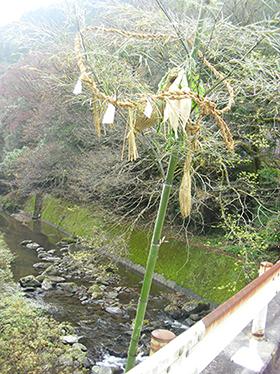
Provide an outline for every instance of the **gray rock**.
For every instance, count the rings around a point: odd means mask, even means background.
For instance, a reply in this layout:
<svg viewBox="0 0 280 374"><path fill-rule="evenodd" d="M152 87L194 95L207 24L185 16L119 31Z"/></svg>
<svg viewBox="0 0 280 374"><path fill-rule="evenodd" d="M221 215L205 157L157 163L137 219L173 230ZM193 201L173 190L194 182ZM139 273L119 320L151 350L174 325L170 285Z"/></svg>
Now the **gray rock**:
<svg viewBox="0 0 280 374"><path fill-rule="evenodd" d="M200 320L201 318L200 314L191 314L189 317L190 319L196 322Z"/></svg>
<svg viewBox="0 0 280 374"><path fill-rule="evenodd" d="M118 307L107 307L106 306L105 311L113 315L120 315L122 314L122 310Z"/></svg>
<svg viewBox="0 0 280 374"><path fill-rule="evenodd" d="M83 364L84 367L88 369L92 367L93 365L93 361L87 357L85 357L82 364Z"/></svg>
<svg viewBox="0 0 280 374"><path fill-rule="evenodd" d="M112 368L104 366L98 366L96 365L92 367L91 374L113 374L113 372Z"/></svg>
<svg viewBox="0 0 280 374"><path fill-rule="evenodd" d="M57 276L49 276L45 278L42 283L42 289L45 290L49 290L55 288L56 284L60 283L66 280L65 279L65 278Z"/></svg>
<svg viewBox="0 0 280 374"><path fill-rule="evenodd" d="M74 293L78 291L78 285L77 287L76 283L72 282L66 282L64 283L59 283L58 282L57 287L61 289L65 292L70 293Z"/></svg>
<svg viewBox="0 0 280 374"><path fill-rule="evenodd" d="M24 277L19 280L20 285L25 288L34 287L40 287L41 285L41 284L36 278L34 275L30 275L25 277Z"/></svg>
<svg viewBox="0 0 280 374"><path fill-rule="evenodd" d="M202 312L202 311L206 312L206 311L210 310L210 304L208 303L198 302L190 301L183 305L183 310L190 315L191 314L197 314Z"/></svg>
<svg viewBox="0 0 280 374"><path fill-rule="evenodd" d="M189 318L188 318L183 322L185 323L190 327L194 325L196 323L194 321Z"/></svg>
<svg viewBox="0 0 280 374"><path fill-rule="evenodd" d="M58 257L48 256L48 255L44 257L43 256L42 260L50 262L55 262L60 260L60 258Z"/></svg>
<svg viewBox="0 0 280 374"><path fill-rule="evenodd" d="M56 253L56 249L51 249L53 250L48 250L47 252L48 254L52 254Z"/></svg>
<svg viewBox="0 0 280 374"><path fill-rule="evenodd" d="M55 276L58 272L57 267L56 269L55 265L51 265L41 274L44 276L50 275L54 275Z"/></svg>
<svg viewBox="0 0 280 374"><path fill-rule="evenodd" d="M38 254L38 258L41 259L45 258L47 256L47 252L46 252L42 250L42 252L41 250Z"/></svg>
<svg viewBox="0 0 280 374"><path fill-rule="evenodd" d="M42 289L46 291L47 291L54 288L55 285L50 281L48 280L50 279L45 278L42 283Z"/></svg>
<svg viewBox="0 0 280 374"><path fill-rule="evenodd" d="M111 292L106 293L106 298L113 300L117 298L118 297L118 293L113 291L109 291Z"/></svg>
<svg viewBox="0 0 280 374"><path fill-rule="evenodd" d="M40 247L36 249L36 252L39 253L45 251L44 247Z"/></svg>
<svg viewBox="0 0 280 374"><path fill-rule="evenodd" d="M65 247L60 248L60 252L68 252L69 250L69 246L65 246Z"/></svg>
<svg viewBox="0 0 280 374"><path fill-rule="evenodd" d="M22 246L26 246L28 244L32 243L32 240L24 240L20 243Z"/></svg>
<svg viewBox="0 0 280 374"><path fill-rule="evenodd" d="M76 335L65 335L67 336L63 336L62 335L61 340L64 344L68 344L72 345L76 343L78 343L78 342L81 337L80 337Z"/></svg>
<svg viewBox="0 0 280 374"><path fill-rule="evenodd" d="M40 246L38 243L32 242L27 244L26 243L26 248L34 250L38 249Z"/></svg>
<svg viewBox="0 0 280 374"><path fill-rule="evenodd" d="M74 349L77 349L82 351L85 352L87 351L87 347L84 345L80 343L74 343L73 346Z"/></svg>
<svg viewBox="0 0 280 374"><path fill-rule="evenodd" d="M50 266L50 263L42 262L38 262L40 263L36 263L33 265L33 269L34 268L37 270L44 270Z"/></svg>

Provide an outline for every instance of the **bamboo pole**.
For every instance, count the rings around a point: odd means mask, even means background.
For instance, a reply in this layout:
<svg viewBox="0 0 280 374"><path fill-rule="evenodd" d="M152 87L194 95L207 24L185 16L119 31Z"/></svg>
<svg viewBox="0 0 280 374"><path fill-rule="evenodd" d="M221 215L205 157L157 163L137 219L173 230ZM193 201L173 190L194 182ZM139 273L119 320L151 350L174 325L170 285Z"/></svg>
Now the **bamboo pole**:
<svg viewBox="0 0 280 374"><path fill-rule="evenodd" d="M128 352L128 356L125 373L134 367L137 351L138 344L140 336L148 301L155 267L160 246L161 235L164 222L170 194L174 177L174 174L178 158L177 153L173 150L170 155L168 168L165 183L164 181L161 197L158 212L154 227L152 239L149 254L147 261L145 274L137 309L135 321L132 335Z"/></svg>

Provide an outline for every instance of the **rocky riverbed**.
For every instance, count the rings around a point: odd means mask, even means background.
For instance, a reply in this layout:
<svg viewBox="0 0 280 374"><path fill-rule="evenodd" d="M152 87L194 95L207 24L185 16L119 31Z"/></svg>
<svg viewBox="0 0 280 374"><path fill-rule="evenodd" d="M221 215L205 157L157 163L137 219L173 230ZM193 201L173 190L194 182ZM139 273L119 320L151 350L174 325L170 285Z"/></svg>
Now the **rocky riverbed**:
<svg viewBox="0 0 280 374"><path fill-rule="evenodd" d="M46 249L39 243L27 239L21 242L21 246L27 251L33 251L39 260L32 265L38 274L31 274L20 278L19 282L27 297L34 299L45 308L59 320L69 320L76 325L77 336L72 335L61 337L66 344L71 344L82 351L87 351L87 356L83 365L94 373L122 373L131 332L131 324L135 314L139 291L139 279L135 274L133 282L127 279L127 275L118 265L99 253L92 253L81 245L68 240L59 241L53 249ZM148 356L150 335L151 331L158 328L166 328L172 330L177 335L191 326L209 312L210 304L193 299L189 299L182 293L172 291L163 287L155 287L152 293L141 338L141 344L138 358ZM58 304L63 302L64 312ZM73 319L73 314L77 315Z"/></svg>

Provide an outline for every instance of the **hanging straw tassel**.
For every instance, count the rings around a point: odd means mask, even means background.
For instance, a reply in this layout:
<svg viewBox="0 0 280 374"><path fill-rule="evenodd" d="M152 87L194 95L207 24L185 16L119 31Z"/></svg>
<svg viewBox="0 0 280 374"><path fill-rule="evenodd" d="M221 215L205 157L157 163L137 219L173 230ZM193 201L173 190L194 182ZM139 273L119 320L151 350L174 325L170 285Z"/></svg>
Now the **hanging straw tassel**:
<svg viewBox="0 0 280 374"><path fill-rule="evenodd" d="M184 165L183 171L183 175L179 191L179 196L180 210L183 218L187 218L190 215L192 206L191 185L192 184L191 177L191 169L192 155L190 150L188 150L188 151Z"/></svg>
<svg viewBox="0 0 280 374"><path fill-rule="evenodd" d="M101 136L101 104L99 108L98 106L98 102L94 101L93 100L92 108L93 120L97 136L100 138Z"/></svg>
<svg viewBox="0 0 280 374"><path fill-rule="evenodd" d="M138 154L135 137L135 127L134 129L135 121L135 112L133 109L129 109L128 113L129 115L129 119L128 117L129 123L129 131L127 136L128 142L128 160L131 161L135 161L138 157L139 156Z"/></svg>
<svg viewBox="0 0 280 374"><path fill-rule="evenodd" d="M192 100L189 98L185 98L180 100L166 99L166 105L164 111L164 116L163 120L165 123L168 119L170 125L174 132L176 139L178 136L178 128L180 124L183 131L185 131L186 125L189 120L191 112L192 104ZM175 92L179 90L183 90L186 94L190 91L187 80L185 71L182 69L177 73L177 77L174 81L170 86L168 90L170 92Z"/></svg>

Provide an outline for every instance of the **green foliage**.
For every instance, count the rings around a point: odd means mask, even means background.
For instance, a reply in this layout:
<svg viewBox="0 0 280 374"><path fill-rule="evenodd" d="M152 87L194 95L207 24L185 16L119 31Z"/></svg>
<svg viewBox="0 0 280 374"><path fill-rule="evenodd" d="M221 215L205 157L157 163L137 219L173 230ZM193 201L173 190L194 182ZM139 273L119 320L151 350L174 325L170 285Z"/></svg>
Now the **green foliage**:
<svg viewBox="0 0 280 374"><path fill-rule="evenodd" d="M43 316L18 294L14 294L1 298L0 303L0 327L1 331L0 340L0 370L2 374L15 373L32 373L37 374L46 373L68 374L74 370L74 359L76 359L78 353L68 346L64 345L60 340L60 336L65 334L67 327L57 323L51 319ZM72 357L73 367L64 367L60 362L59 357L66 355Z"/></svg>
<svg viewBox="0 0 280 374"><path fill-rule="evenodd" d="M4 288L6 285L6 283L10 283L12 279L11 265L12 259L13 261L13 256L9 250L8 250L6 245L2 237L0 237L0 292L3 292Z"/></svg>
<svg viewBox="0 0 280 374"><path fill-rule="evenodd" d="M20 205L17 200L15 195L13 194L9 194L5 195L0 195L0 205L2 209L10 213L13 213L19 210L20 206Z"/></svg>
<svg viewBox="0 0 280 374"><path fill-rule="evenodd" d="M3 171L8 177L13 176L18 160L28 149L27 147L24 147L20 148L16 148L6 153L0 166Z"/></svg>
<svg viewBox="0 0 280 374"><path fill-rule="evenodd" d="M280 170L275 168L269 167L265 167L260 170L259 170L258 174L260 179L260 181L264 186L274 188L279 188L280 182Z"/></svg>
<svg viewBox="0 0 280 374"><path fill-rule="evenodd" d="M68 374L74 371L77 366L80 366L78 373L86 372L82 369L81 364L76 365L78 359L81 363L85 354L70 347L62 343L60 337L68 333L73 333L73 329L69 326L65 324L59 324L51 318L45 316L29 302L23 298L22 294L15 290L15 286L12 279L11 264L13 258L2 237L0 240L0 291L1 295L0 302L0 370L1 374L19 373L46 374L50 373L57 374ZM69 365L67 367L61 358L68 358Z"/></svg>

